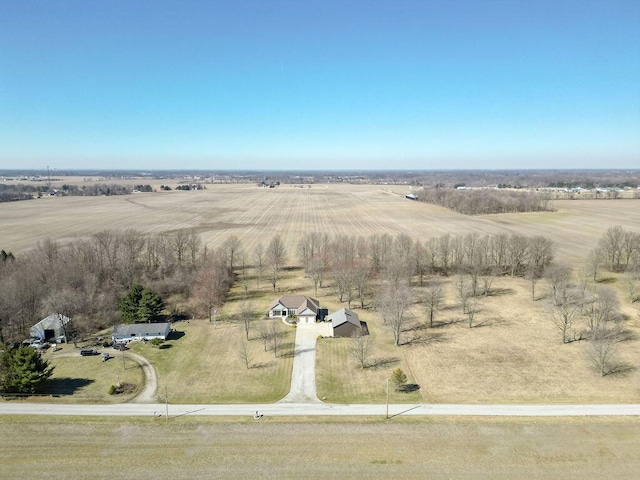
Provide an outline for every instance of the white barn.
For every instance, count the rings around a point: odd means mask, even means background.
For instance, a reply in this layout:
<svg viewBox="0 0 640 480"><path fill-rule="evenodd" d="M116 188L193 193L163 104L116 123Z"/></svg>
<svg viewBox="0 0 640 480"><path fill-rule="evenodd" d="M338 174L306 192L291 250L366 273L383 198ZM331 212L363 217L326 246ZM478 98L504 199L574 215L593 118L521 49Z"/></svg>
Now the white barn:
<svg viewBox="0 0 640 480"><path fill-rule="evenodd" d="M58 313L54 313L43 319L33 326L30 330L30 337L41 340L42 342L51 340L57 343L61 343L66 341L66 335L65 326L70 322L70 318Z"/></svg>

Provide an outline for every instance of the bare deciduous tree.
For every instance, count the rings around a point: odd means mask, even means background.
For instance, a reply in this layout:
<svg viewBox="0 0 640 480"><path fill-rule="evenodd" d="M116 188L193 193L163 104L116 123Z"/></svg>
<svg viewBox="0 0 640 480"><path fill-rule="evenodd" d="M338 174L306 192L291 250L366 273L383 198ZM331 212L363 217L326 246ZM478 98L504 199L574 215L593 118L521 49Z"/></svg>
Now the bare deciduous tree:
<svg viewBox="0 0 640 480"><path fill-rule="evenodd" d="M455 282L456 292L461 303L462 313L466 315L469 301L471 294L470 283L464 275L458 275Z"/></svg>
<svg viewBox="0 0 640 480"><path fill-rule="evenodd" d="M265 321L261 321L258 326L259 337L263 345L265 353L267 352L270 341L270 327L269 322Z"/></svg>
<svg viewBox="0 0 640 480"><path fill-rule="evenodd" d="M233 272L237 260L242 250L242 244L239 238L235 235L231 235L226 238L222 245L222 249L228 262L230 270Z"/></svg>
<svg viewBox="0 0 640 480"><path fill-rule="evenodd" d="M251 364L251 360L249 348L249 343L247 339L243 339L240 344L238 353L240 358L243 362L245 365L247 369L249 369Z"/></svg>
<svg viewBox="0 0 640 480"><path fill-rule="evenodd" d="M616 355L618 339L618 334L617 329L609 330L605 328L598 328L592 336L588 350L588 354L593 366L599 374L603 377L613 372L616 365Z"/></svg>
<svg viewBox="0 0 640 480"><path fill-rule="evenodd" d="M400 344L400 339L403 327L410 317L408 310L412 303L412 295L411 288L407 285L402 284L396 285L391 284L384 287L378 296L377 303L378 309L382 315L384 324L389 326L392 331L394 339L394 346L398 347Z"/></svg>
<svg viewBox="0 0 640 480"><path fill-rule="evenodd" d="M566 302L566 297L571 285L572 272L570 267L566 265L557 265L548 269L545 275L550 291L550 295L553 301L556 303Z"/></svg>
<svg viewBox="0 0 640 480"><path fill-rule="evenodd" d="M471 297L468 299L466 311L468 317L469 323L469 328L472 328L475 317L476 314L478 310L477 305L477 300L475 297Z"/></svg>
<svg viewBox="0 0 640 480"><path fill-rule="evenodd" d="M280 323L277 321L270 322L269 335L269 339L271 347L274 353L274 357L278 358L278 353L282 345L283 341L283 334Z"/></svg>
<svg viewBox="0 0 640 480"><path fill-rule="evenodd" d="M435 318L441 307L443 300L444 296L442 286L438 283L433 283L428 285L425 292L425 296L424 300L428 315L429 315L429 323L431 328L433 328L433 322Z"/></svg>
<svg viewBox="0 0 640 480"><path fill-rule="evenodd" d="M610 288L601 286L594 289L588 296L584 304L584 314L589 331L592 337L598 332L608 328L607 325L610 322L617 322L620 317L620 307L618 299L615 292Z"/></svg>
<svg viewBox="0 0 640 480"><path fill-rule="evenodd" d="M611 271L615 271L619 269L622 260L624 236L624 229L620 226L609 227L599 242L598 247L602 252L608 263Z"/></svg>
<svg viewBox="0 0 640 480"><path fill-rule="evenodd" d="M238 320L241 327L245 335L246 340L249 340L249 335L253 321L256 316L256 311L254 305L250 302L243 302L239 305L238 312Z"/></svg>
<svg viewBox="0 0 640 480"><path fill-rule="evenodd" d="M350 343L349 352L351 356L363 369L369 367L369 357L374 345L373 339L368 335L364 335L364 333L361 329L352 336Z"/></svg>
<svg viewBox="0 0 640 480"><path fill-rule="evenodd" d="M210 322L213 320L215 326L215 318L214 311L222 306L231 283L231 275L223 255L219 253L210 257L208 262L200 267L197 273L195 283L193 295L196 300L201 306L208 317Z"/></svg>
<svg viewBox="0 0 640 480"><path fill-rule="evenodd" d="M266 259L270 274L272 287L274 292L276 291L276 287L281 271L284 266L286 259L286 249L280 235L276 235L270 242L267 248L266 255Z"/></svg>
<svg viewBox="0 0 640 480"><path fill-rule="evenodd" d="M585 267L586 272L593 278L593 282L597 282L597 278L600 271L602 267L604 261L604 257L603 252L598 248L594 248L596 249L592 249L587 257Z"/></svg>
<svg viewBox="0 0 640 480"><path fill-rule="evenodd" d="M569 343L568 331L572 326L578 312L578 305L568 297L558 302L553 302L549 310L550 318L562 334L563 343Z"/></svg>
<svg viewBox="0 0 640 480"><path fill-rule="evenodd" d="M255 247L253 253L253 260L255 264L256 272L256 282L257 288L259 288L265 266L266 258L264 246L259 242Z"/></svg>

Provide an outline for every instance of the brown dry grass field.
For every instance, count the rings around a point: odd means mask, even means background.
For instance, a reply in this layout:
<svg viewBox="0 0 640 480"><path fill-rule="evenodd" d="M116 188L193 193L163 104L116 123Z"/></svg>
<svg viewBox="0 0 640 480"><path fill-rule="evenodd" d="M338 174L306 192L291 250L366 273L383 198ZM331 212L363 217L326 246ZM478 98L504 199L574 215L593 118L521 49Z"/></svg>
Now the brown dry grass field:
<svg viewBox="0 0 640 480"><path fill-rule="evenodd" d="M134 228L144 232L174 232L180 229L195 229L210 248L220 245L229 234L236 234L249 252L259 241L266 245L273 234L280 234L289 250L289 265L296 265L295 247L301 233L322 231L334 235L407 234L420 240L446 233L515 233L549 236L556 245L556 261L579 265L609 226L620 225L627 229L640 231L640 202L634 200L556 201L554 212L467 217L442 208L403 199L407 187L316 185L302 188L285 185L273 190L246 185L208 185L204 191L146 193L114 197L54 197L0 205L0 247L20 254L47 237L65 241L106 229ZM386 396L386 381L392 368L401 367L420 388L418 393L393 396L396 402L550 402L555 403L640 402L640 360L637 355L640 338L639 305L622 302L628 340L619 345L620 360L628 367L625 373L601 378L590 367L586 357L587 341L562 345L559 334L546 315L544 298L532 302L526 280L501 278L492 285L496 294L480 300L475 328L468 328L453 292L453 278L428 280L445 282L447 307L438 318L437 329L425 328L426 316L420 301L421 287L415 288L418 301L413 310L414 319L401 337L408 344L396 349L376 312L356 310L371 328L378 367L360 370L347 355L348 339L323 339L318 342L317 369L318 395L328 401L381 402ZM249 342L254 368L246 370L236 352L243 334L229 321L246 294L236 285L216 327L200 320L176 326L186 334L163 350L139 346L139 352L149 358L158 369L161 394L166 386L173 402L230 402L275 400L285 394L291 369L290 354L274 359L272 354L263 352L259 339ZM300 269L291 269L274 294L265 280L258 290L253 282L249 293L261 313L275 296L290 292L312 295L312 285ZM320 302L331 309L343 307L328 286L319 292ZM619 277L611 275L611 285L623 292ZM538 286L538 297L545 296L542 281ZM287 343L292 346L294 332L290 329Z"/></svg>
<svg viewBox="0 0 640 480"><path fill-rule="evenodd" d="M0 417L0 437L12 440L0 442L0 477L6 480L49 477L71 479L128 479L257 478L272 479L317 478L493 478L635 479L640 468L640 424L637 419L551 419L397 418L387 422L382 419L366 418L333 420L264 418L257 422L245 419L186 417L171 419L113 419L29 417Z"/></svg>

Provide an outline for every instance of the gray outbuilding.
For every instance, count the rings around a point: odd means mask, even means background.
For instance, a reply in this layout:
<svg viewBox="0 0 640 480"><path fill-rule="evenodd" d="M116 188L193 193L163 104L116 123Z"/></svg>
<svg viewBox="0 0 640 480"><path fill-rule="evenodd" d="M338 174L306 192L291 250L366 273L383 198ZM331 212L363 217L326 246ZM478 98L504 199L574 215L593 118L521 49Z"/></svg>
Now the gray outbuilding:
<svg viewBox="0 0 640 480"><path fill-rule="evenodd" d="M156 338L166 340L171 331L171 327L169 323L139 323L135 324L123 324L115 326L112 336L112 340L117 343L127 342L134 340L150 340Z"/></svg>
<svg viewBox="0 0 640 480"><path fill-rule="evenodd" d="M360 321L358 315L349 309L343 308L327 316L326 321L331 323L334 338L335 337L350 337L361 333L367 336L368 332L368 328L366 322Z"/></svg>

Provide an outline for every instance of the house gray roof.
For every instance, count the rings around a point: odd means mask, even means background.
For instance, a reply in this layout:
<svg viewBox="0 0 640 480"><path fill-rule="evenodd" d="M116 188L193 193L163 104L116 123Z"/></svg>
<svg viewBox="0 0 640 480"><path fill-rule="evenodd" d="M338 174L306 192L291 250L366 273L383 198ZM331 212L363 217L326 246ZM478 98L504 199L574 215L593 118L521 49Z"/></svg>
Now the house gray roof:
<svg viewBox="0 0 640 480"><path fill-rule="evenodd" d="M360 328L361 323L357 314L349 309L343 308L327 316L327 320L330 320L334 329L339 326L345 323L350 323Z"/></svg>
<svg viewBox="0 0 640 480"><path fill-rule="evenodd" d="M170 323L139 323L137 324L127 324L115 325L113 333L114 336L130 336L134 334L137 336L156 336L160 335L164 336L170 328Z"/></svg>
<svg viewBox="0 0 640 480"><path fill-rule="evenodd" d="M289 309L295 309L299 312L306 308L308 308L313 312L317 314L319 308L319 304L318 300L310 297L298 295L297 296L285 295L276 300L270 305L269 310L271 310L279 304L280 304Z"/></svg>

